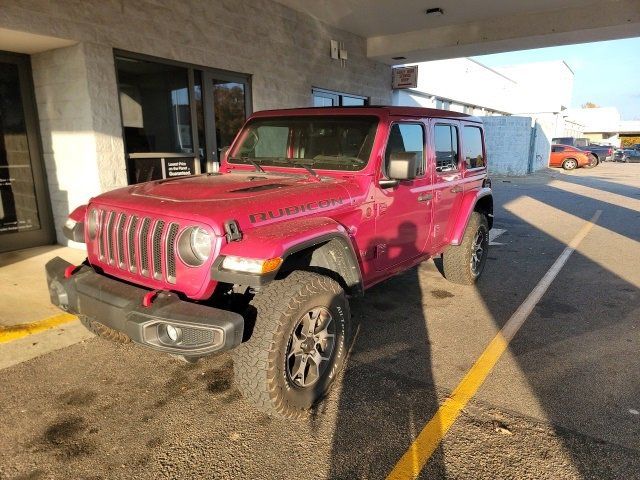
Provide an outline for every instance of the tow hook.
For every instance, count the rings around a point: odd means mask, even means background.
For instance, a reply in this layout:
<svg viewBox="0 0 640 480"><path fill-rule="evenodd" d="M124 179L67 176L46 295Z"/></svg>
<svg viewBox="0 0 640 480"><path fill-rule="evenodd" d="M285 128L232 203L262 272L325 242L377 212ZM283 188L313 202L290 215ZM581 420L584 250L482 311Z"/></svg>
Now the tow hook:
<svg viewBox="0 0 640 480"><path fill-rule="evenodd" d="M149 308L160 292L159 290L155 290L147 293L143 296L142 302L142 306L145 308Z"/></svg>
<svg viewBox="0 0 640 480"><path fill-rule="evenodd" d="M79 267L79 266L70 265L66 267L64 271L64 277L65 279L69 279L75 272Z"/></svg>

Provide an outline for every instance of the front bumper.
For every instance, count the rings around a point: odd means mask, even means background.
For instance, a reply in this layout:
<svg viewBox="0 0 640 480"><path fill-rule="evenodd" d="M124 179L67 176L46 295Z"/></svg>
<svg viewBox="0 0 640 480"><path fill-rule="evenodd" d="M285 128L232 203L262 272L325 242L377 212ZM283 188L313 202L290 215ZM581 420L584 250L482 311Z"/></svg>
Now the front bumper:
<svg viewBox="0 0 640 480"><path fill-rule="evenodd" d="M63 310L85 317L126 335L134 342L156 350L195 358L232 349L242 342L244 327L243 316L234 312L182 300L174 293L162 291L157 294L154 301L147 306L143 306L143 298L151 291L99 274L91 266L83 265L74 270L72 265L58 256L45 265L51 302ZM167 333L167 325L173 326L179 334L173 342Z"/></svg>

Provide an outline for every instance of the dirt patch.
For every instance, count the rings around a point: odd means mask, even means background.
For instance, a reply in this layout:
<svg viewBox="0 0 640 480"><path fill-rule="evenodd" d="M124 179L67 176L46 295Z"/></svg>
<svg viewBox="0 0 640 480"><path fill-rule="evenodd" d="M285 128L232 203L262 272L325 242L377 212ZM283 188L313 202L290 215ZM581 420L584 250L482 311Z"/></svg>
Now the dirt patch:
<svg viewBox="0 0 640 480"><path fill-rule="evenodd" d="M84 433L87 429L87 422L81 417L70 417L52 424L46 429L42 436L41 441L43 448L55 451L57 455L66 458L72 458L92 454L96 449L95 444L90 440L84 437Z"/></svg>
<svg viewBox="0 0 640 480"><path fill-rule="evenodd" d="M85 391L81 389L73 389L64 393L58 397L59 401L68 406L86 406L91 404L96 396L96 393L92 391Z"/></svg>
<svg viewBox="0 0 640 480"><path fill-rule="evenodd" d="M205 377L207 380L207 391L210 393L216 394L224 392L230 389L233 385L233 363L230 360L220 367L210 370L205 373Z"/></svg>
<svg viewBox="0 0 640 480"><path fill-rule="evenodd" d="M435 298L440 299L451 298L455 296L455 295L450 292L449 292L445 290L437 289L431 291L431 295Z"/></svg>

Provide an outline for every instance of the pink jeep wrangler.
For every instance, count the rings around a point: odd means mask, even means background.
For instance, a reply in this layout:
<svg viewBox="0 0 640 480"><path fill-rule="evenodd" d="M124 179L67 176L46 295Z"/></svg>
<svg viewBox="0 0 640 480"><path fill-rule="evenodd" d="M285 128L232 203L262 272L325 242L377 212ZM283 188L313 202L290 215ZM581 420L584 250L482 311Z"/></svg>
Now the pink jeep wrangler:
<svg viewBox="0 0 640 480"><path fill-rule="evenodd" d="M88 259L76 267L57 257L45 266L52 303L76 315L92 332L112 340L136 343L191 360L232 349L236 384L246 398L267 412L290 417L301 415L326 393L345 362L351 319L348 298L431 257L442 256L443 276L456 283L473 284L483 271L494 210L481 122L476 118L454 112L404 107L358 107L350 108L312 108L258 112L248 120L225 155L218 172L138 184L99 195L72 213L63 230L70 239L87 243Z"/></svg>

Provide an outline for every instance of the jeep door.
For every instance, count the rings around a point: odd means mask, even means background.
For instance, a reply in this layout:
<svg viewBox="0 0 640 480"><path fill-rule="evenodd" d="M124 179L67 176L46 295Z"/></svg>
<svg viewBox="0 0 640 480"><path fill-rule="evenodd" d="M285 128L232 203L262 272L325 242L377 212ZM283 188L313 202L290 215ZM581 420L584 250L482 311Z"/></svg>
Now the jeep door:
<svg viewBox="0 0 640 480"><path fill-rule="evenodd" d="M447 242L455 221L463 196L463 178L460 166L460 123L453 120L435 119L430 122L432 126L432 141L433 149L430 153L433 176L433 192L434 196L433 207L434 211L433 218L433 231L430 251L439 252Z"/></svg>
<svg viewBox="0 0 640 480"><path fill-rule="evenodd" d="M381 167L382 171L382 178L386 178L387 166L391 154L415 152L419 159L415 178L411 180L399 181L397 185L388 188L378 187L376 193L376 236L371 245L375 259L376 271L386 270L414 259L424 254L429 235L431 223L431 182L426 167L426 136L427 129L425 124L417 120L404 120L393 121L389 128L389 133Z"/></svg>

